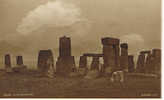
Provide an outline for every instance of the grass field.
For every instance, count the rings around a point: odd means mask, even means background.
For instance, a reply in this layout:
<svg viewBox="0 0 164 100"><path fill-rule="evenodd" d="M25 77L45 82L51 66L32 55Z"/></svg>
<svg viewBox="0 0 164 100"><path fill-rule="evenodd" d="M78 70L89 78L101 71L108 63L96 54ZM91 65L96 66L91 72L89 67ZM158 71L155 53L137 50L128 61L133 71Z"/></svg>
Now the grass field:
<svg viewBox="0 0 164 100"><path fill-rule="evenodd" d="M55 98L60 97L64 98L66 97L70 98L75 97L73 98L85 97L89 98L91 97L116 98L128 97L131 98L148 98L152 97L155 98L159 98L161 93L161 88L160 79L148 77L138 77L126 76L126 80L124 84L122 85L121 85L117 83L114 84L110 83L108 79L103 77L102 78L92 79L86 79L78 77L74 78L68 77L67 78L61 77L50 78L44 77L40 77L38 73L35 71L29 71L23 74L24 73L12 73L8 74L3 71L0 71L0 96L3 97L57 97Z"/></svg>

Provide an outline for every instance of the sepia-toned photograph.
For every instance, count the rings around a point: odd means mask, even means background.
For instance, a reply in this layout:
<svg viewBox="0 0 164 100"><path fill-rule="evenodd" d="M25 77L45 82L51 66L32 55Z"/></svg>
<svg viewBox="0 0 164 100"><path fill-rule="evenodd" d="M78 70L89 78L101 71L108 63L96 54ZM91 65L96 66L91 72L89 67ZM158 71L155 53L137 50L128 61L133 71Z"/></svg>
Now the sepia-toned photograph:
<svg viewBox="0 0 164 100"><path fill-rule="evenodd" d="M0 0L0 98L161 98L161 18L161 0Z"/></svg>

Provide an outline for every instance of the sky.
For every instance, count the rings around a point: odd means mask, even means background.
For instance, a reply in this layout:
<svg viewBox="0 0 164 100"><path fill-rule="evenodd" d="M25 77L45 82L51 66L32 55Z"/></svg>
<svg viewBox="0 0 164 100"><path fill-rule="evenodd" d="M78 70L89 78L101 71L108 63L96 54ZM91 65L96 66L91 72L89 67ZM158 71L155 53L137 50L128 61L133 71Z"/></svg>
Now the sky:
<svg viewBox="0 0 164 100"><path fill-rule="evenodd" d="M161 48L161 0L0 0L0 41L6 41L11 44L24 48L23 51L27 53L28 51L32 54L37 54L38 50L43 49L52 49L57 59L58 54L59 38L60 37L65 35L71 37L72 49L72 54L78 57L84 53L101 53L102 49L101 38L106 37L112 37L119 38L122 43L127 42L129 46L129 54L137 55L139 51L144 50L149 50L153 48Z"/></svg>

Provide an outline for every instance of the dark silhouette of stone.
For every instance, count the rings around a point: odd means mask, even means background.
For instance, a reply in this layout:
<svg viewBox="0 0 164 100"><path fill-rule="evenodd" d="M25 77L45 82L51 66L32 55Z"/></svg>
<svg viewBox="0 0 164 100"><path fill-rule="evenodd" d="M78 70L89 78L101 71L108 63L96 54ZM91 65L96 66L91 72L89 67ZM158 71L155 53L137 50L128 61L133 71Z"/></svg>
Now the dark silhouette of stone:
<svg viewBox="0 0 164 100"><path fill-rule="evenodd" d="M120 45L121 49L121 56L128 56L128 44L127 43L123 43Z"/></svg>
<svg viewBox="0 0 164 100"><path fill-rule="evenodd" d="M119 45L120 41L120 40L116 38L106 37L104 38L102 38L102 44L105 45Z"/></svg>
<svg viewBox="0 0 164 100"><path fill-rule="evenodd" d="M157 74L161 75L161 49L153 49L152 51L152 55L154 58L154 68L155 66L154 70L155 68L154 73Z"/></svg>
<svg viewBox="0 0 164 100"><path fill-rule="evenodd" d="M152 66L150 61L151 55L151 51L149 50L144 50L146 51L141 51L140 54L145 56L144 65L144 73L146 73L150 71L151 70L151 66Z"/></svg>
<svg viewBox="0 0 164 100"><path fill-rule="evenodd" d="M12 68L11 67L11 59L9 54L6 54L5 57L5 69L7 73L9 73L13 72Z"/></svg>
<svg viewBox="0 0 164 100"><path fill-rule="evenodd" d="M65 57L58 57L58 59L56 63L56 70L57 74L63 76L67 76L71 71L72 73L72 69L75 68L75 61L74 56L69 56Z"/></svg>
<svg viewBox="0 0 164 100"><path fill-rule="evenodd" d="M23 65L23 57L21 56L17 56L16 59L17 65Z"/></svg>
<svg viewBox="0 0 164 100"><path fill-rule="evenodd" d="M47 73L50 68L50 67L54 67L54 63L53 54L51 50L41 50L39 51L38 60L38 67L39 71L45 75L46 73L47 75Z"/></svg>
<svg viewBox="0 0 164 100"><path fill-rule="evenodd" d="M144 69L145 65L144 67L145 63L145 55L144 54L140 54L138 57L137 64L136 72L143 73L145 72L145 67Z"/></svg>
<svg viewBox="0 0 164 100"><path fill-rule="evenodd" d="M68 76L71 71L72 73L72 69L75 68L75 61L74 56L71 56L71 39L68 37L64 36L60 38L59 41L59 56L56 63L56 72L58 75L67 76Z"/></svg>
<svg viewBox="0 0 164 100"><path fill-rule="evenodd" d="M80 68L86 68L87 66L87 56L80 56L79 67Z"/></svg>
<svg viewBox="0 0 164 100"><path fill-rule="evenodd" d="M134 60L134 56L133 55L129 55L128 58L128 72L134 72L135 71Z"/></svg>
<svg viewBox="0 0 164 100"><path fill-rule="evenodd" d="M121 52L120 61L120 65L121 69L128 72L128 44L127 43L123 43L119 46L121 47Z"/></svg>
<svg viewBox="0 0 164 100"><path fill-rule="evenodd" d="M154 69L155 71L154 67L155 69L154 64L154 58L152 54L151 53L147 55L145 65L145 72L148 73L153 73Z"/></svg>
<svg viewBox="0 0 164 100"><path fill-rule="evenodd" d="M143 59L144 57L147 58L142 61L139 62L141 63L137 63L138 66L136 67L140 66L139 69L137 67L138 71L139 72L147 73L160 74L161 72L161 50L159 49L153 49L151 54L151 51L147 50L148 51L142 51L141 50L140 55L142 55L142 57L139 57ZM142 69L141 67L142 65ZM140 68L140 71L139 70Z"/></svg>
<svg viewBox="0 0 164 100"><path fill-rule="evenodd" d="M92 58L91 69L89 70L99 70L99 64L100 66L99 57L94 57Z"/></svg>
<svg viewBox="0 0 164 100"><path fill-rule="evenodd" d="M26 67L23 63L23 57L21 56L16 56L16 64L18 64L11 69L15 72L20 72L25 73L23 72L27 71L27 65Z"/></svg>
<svg viewBox="0 0 164 100"><path fill-rule="evenodd" d="M11 59L9 54L6 54L5 57L5 68L11 67Z"/></svg>
<svg viewBox="0 0 164 100"><path fill-rule="evenodd" d="M71 39L68 37L64 36L60 38L59 43L59 55L60 57L71 56Z"/></svg>
<svg viewBox="0 0 164 100"><path fill-rule="evenodd" d="M102 38L103 49L103 53L104 57L103 55L104 65L105 70L107 66L108 67L111 67L113 71L114 70L118 68L116 67L120 67L118 66L119 64L119 44L120 40L115 38L105 37L107 38Z"/></svg>

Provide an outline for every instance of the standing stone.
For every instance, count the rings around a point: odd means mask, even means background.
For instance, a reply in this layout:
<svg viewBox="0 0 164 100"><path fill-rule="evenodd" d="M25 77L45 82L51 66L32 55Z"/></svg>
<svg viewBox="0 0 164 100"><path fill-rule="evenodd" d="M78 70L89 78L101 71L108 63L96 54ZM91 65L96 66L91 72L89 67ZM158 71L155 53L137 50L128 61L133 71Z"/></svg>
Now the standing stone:
<svg viewBox="0 0 164 100"><path fill-rule="evenodd" d="M59 41L59 56L56 63L56 72L58 75L67 76L68 76L71 71L72 73L72 69L75 68L75 61L74 56L71 56L71 39L69 37L63 36L65 37L61 37Z"/></svg>
<svg viewBox="0 0 164 100"><path fill-rule="evenodd" d="M79 67L80 68L86 68L87 66L87 57L85 56L80 56Z"/></svg>
<svg viewBox="0 0 164 100"><path fill-rule="evenodd" d="M149 51L141 51L140 53L141 55L145 55L145 60L144 69L145 73L149 73L149 72L151 69L151 60L150 62L151 56L151 51L147 50Z"/></svg>
<svg viewBox="0 0 164 100"><path fill-rule="evenodd" d="M113 70L116 66L115 63L116 65L115 56L114 49L112 45L107 46L105 45L103 46L104 58L104 63L105 67L111 67Z"/></svg>
<svg viewBox="0 0 164 100"><path fill-rule="evenodd" d="M6 54L5 57L5 68L11 67L11 59L9 54Z"/></svg>
<svg viewBox="0 0 164 100"><path fill-rule="evenodd" d="M85 76L86 75L88 70L87 65L87 56L80 56L79 67L78 72L80 76Z"/></svg>
<svg viewBox="0 0 164 100"><path fill-rule="evenodd" d="M134 56L133 55L129 55L128 58L128 72L134 72L135 71L134 62Z"/></svg>
<svg viewBox="0 0 164 100"><path fill-rule="evenodd" d="M155 69L154 64L154 58L152 54L148 54L146 58L145 67L145 72L148 73L153 73L154 69L155 71L154 67Z"/></svg>
<svg viewBox="0 0 164 100"><path fill-rule="evenodd" d="M63 57L68 56L70 57L71 55L71 39L68 37L64 36L65 37L61 37L59 40L59 57Z"/></svg>
<svg viewBox="0 0 164 100"><path fill-rule="evenodd" d="M92 58L91 69L89 70L99 70L100 60L99 62L99 57L94 57Z"/></svg>
<svg viewBox="0 0 164 100"><path fill-rule="evenodd" d="M6 54L5 57L5 68L6 72L12 72L11 63L11 59L9 54Z"/></svg>
<svg viewBox="0 0 164 100"><path fill-rule="evenodd" d="M21 56L16 56L16 64L18 64L11 69L15 72L20 72L24 73L27 69L27 65L26 67L23 63L23 57Z"/></svg>
<svg viewBox="0 0 164 100"><path fill-rule="evenodd" d="M114 45L115 51L115 57L116 61L115 62L118 70L120 67L120 62L119 57L120 59L120 49L119 45Z"/></svg>
<svg viewBox="0 0 164 100"><path fill-rule="evenodd" d="M121 49L121 56L128 56L128 44L127 43L123 43L120 45Z"/></svg>
<svg viewBox="0 0 164 100"><path fill-rule="evenodd" d="M120 65L121 69L127 72L128 72L128 44L127 43L123 43L119 46L121 47L121 52L120 61Z"/></svg>
<svg viewBox="0 0 164 100"><path fill-rule="evenodd" d="M136 72L143 73L146 71L144 70L145 68L144 69L145 61L145 55L141 53L138 57L137 64Z"/></svg>
<svg viewBox="0 0 164 100"><path fill-rule="evenodd" d="M153 49L152 52L152 54L154 58L154 68L155 66L154 70L155 68L154 73L157 74L161 75L161 49Z"/></svg>
<svg viewBox="0 0 164 100"><path fill-rule="evenodd" d="M44 76L47 75L47 74L50 69L53 70L54 70L54 63L53 54L51 50L41 50L39 51L38 60L38 69Z"/></svg>
<svg viewBox="0 0 164 100"><path fill-rule="evenodd" d="M21 56L17 56L16 59L17 65L23 65L23 57Z"/></svg>
<svg viewBox="0 0 164 100"><path fill-rule="evenodd" d="M118 65L119 61L119 44L120 40L118 39L107 37L106 38L102 38L103 49L103 53L104 57L103 55L104 64L105 72L107 72L107 69L109 69L109 72L116 70L119 64ZM109 68L107 68L108 66Z"/></svg>

